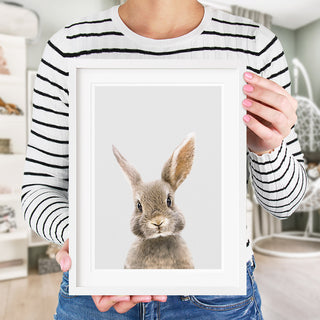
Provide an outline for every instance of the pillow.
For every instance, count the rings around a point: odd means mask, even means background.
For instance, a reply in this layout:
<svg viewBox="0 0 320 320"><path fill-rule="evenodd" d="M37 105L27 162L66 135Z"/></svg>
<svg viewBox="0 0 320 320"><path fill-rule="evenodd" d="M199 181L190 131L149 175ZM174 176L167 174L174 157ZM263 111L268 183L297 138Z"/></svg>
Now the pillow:
<svg viewBox="0 0 320 320"><path fill-rule="evenodd" d="M24 37L30 40L33 40L38 37L39 29L39 18L36 12L26 8L19 4L11 3L7 3L1 2L0 5L1 18L0 21L0 33L5 34Z"/></svg>

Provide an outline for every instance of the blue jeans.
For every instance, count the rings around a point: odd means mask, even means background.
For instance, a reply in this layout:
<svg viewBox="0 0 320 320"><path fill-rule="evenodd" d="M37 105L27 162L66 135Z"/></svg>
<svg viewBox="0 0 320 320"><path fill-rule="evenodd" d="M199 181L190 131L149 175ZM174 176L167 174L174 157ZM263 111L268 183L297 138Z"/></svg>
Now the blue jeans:
<svg viewBox="0 0 320 320"><path fill-rule="evenodd" d="M161 302L153 301L146 303L139 303L127 312L122 314L116 312L113 307L105 312L100 312L96 307L91 296L72 296L68 294L68 273L64 271L59 294L59 300L54 319L57 320L174 320L189 320L193 319L206 320L223 320L227 319L238 320L263 320L261 309L261 299L253 274L255 267L255 262L253 257L252 261L247 262L247 294L240 296L210 296L202 295L178 296L168 295L166 302Z"/></svg>

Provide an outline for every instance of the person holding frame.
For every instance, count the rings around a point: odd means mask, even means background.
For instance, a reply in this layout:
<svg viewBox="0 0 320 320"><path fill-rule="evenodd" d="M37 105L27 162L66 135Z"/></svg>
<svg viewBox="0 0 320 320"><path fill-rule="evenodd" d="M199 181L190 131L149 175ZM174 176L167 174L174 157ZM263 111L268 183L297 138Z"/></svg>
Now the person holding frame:
<svg viewBox="0 0 320 320"><path fill-rule="evenodd" d="M70 267L68 225L68 79L68 63L73 58L133 58L140 59L157 58L228 59L245 61L247 70L243 77L247 83L243 88L247 98L241 103L247 114L242 118L247 127L247 154L248 166L247 177L251 173L253 186L258 201L269 213L281 219L286 218L292 214L302 200L307 186L307 177L303 166L304 160L295 130L297 102L290 94L290 77L284 53L280 41L270 30L250 20L220 11L194 0L127 0L125 4L116 6L92 16L78 20L55 33L47 43L39 66L34 88L32 122L27 149L21 199L24 217L34 231L47 240L63 245L56 257L64 273L59 294L59 301L55 316L55 320L74 319L186 319L263 319L261 309L261 299L253 274L255 263L250 241L247 241L247 295L241 296L70 296L68 292L68 271ZM230 157L236 156L230 149Z"/></svg>

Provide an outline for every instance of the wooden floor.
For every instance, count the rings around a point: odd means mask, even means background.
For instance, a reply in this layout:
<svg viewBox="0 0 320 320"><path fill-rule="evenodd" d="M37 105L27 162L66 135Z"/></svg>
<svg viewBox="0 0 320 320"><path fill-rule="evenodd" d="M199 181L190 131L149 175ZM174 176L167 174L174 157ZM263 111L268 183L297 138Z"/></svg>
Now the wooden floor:
<svg viewBox="0 0 320 320"><path fill-rule="evenodd" d="M257 268L256 266L255 277L262 299L262 309L265 320L320 320L320 258L292 259L279 258L262 255L255 253Z"/></svg>
<svg viewBox="0 0 320 320"><path fill-rule="evenodd" d="M53 316L57 305L57 299L62 276L62 272L54 273L43 275L38 275L35 271L31 271L28 277L13 280L9 280L0 282L0 320L53 320Z"/></svg>
<svg viewBox="0 0 320 320"><path fill-rule="evenodd" d="M262 307L265 320L320 320L320 258L300 259L287 259L271 257L255 254L257 266L255 276L262 298ZM58 293L62 275L62 272L45 275L38 275L34 271L26 278L4 281L0 282L0 320L53 320L53 315L56 309Z"/></svg>

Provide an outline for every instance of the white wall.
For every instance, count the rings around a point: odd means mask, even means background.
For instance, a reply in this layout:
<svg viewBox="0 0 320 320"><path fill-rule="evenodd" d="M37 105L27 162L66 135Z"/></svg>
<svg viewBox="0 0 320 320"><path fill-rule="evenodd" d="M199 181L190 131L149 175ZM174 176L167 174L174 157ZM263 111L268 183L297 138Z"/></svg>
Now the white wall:
<svg viewBox="0 0 320 320"><path fill-rule="evenodd" d="M29 8L35 11L39 14L41 21L41 34L39 40L35 43L28 45L27 69L37 69L41 58L44 47L48 39L58 30L71 22L75 19L93 14L93 13L105 10L119 2L116 0L56 0L52 1L44 0L14 0L14 1L23 5L24 7Z"/></svg>

